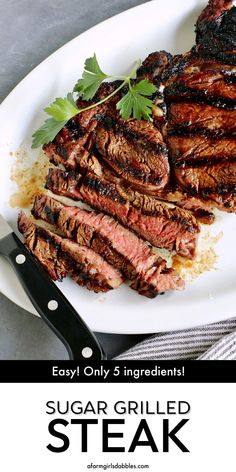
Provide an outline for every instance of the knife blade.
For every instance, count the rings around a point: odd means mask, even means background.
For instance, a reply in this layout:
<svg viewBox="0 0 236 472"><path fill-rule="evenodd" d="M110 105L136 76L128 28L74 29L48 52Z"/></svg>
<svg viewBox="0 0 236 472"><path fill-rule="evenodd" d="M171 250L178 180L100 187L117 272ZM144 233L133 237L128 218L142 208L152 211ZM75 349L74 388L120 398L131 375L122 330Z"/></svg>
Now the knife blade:
<svg viewBox="0 0 236 472"><path fill-rule="evenodd" d="M54 332L63 343L67 349L70 359L79 360L83 360L87 359L94 360L100 360L107 359L102 347L92 332L70 303L50 278L42 267L23 244L3 217L0 214L0 254L8 260L15 271L21 284L32 303L41 317Z"/></svg>

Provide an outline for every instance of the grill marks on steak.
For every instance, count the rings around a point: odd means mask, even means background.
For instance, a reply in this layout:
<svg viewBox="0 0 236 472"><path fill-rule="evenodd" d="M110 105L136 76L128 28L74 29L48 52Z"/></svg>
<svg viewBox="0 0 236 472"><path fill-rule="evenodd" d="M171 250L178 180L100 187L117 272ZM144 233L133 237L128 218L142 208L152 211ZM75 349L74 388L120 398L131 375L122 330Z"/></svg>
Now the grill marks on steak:
<svg viewBox="0 0 236 472"><path fill-rule="evenodd" d="M183 167L188 168L189 166L194 167L199 167L205 164L217 164L219 161L236 160L236 142L234 137L220 138L205 137L201 135L196 135L194 136L172 136L168 138L170 155L173 163L177 167Z"/></svg>
<svg viewBox="0 0 236 472"><path fill-rule="evenodd" d="M32 213L37 218L41 218L49 222L54 221L65 236L73 239L79 243L87 246L100 254L111 264L121 270L126 277L131 281L131 287L137 290L141 294L152 298L158 294L174 288L177 289L183 288L183 282L176 273L171 269L167 269L165 261L153 253L147 243L125 228L112 218L102 213L98 213L71 206L66 206L49 197L40 194L36 197Z"/></svg>
<svg viewBox="0 0 236 472"><path fill-rule="evenodd" d="M122 224L133 230L155 246L175 251L183 256L191 258L195 255L197 241L200 230L199 226L196 220L188 211L178 208L170 208L168 205L158 201L152 197L143 195L136 191L124 188L103 178L96 176L89 172L83 176L72 172L65 172L58 169L50 169L47 180L46 187L56 194L63 195L74 199L83 201L95 208L116 217Z"/></svg>
<svg viewBox="0 0 236 472"><path fill-rule="evenodd" d="M236 97L235 76L224 75L223 73L219 71L206 70L197 72L180 74L177 80L165 89L165 95L167 102L182 101L187 99L209 104L217 105L233 109L236 105Z"/></svg>
<svg viewBox="0 0 236 472"><path fill-rule="evenodd" d="M184 102L178 103L171 103L168 109L168 133L171 134L188 135L201 133L201 135L205 133L206 135L217 136L227 135L231 136L236 135L236 110L228 110L204 104Z"/></svg>
<svg viewBox="0 0 236 472"><path fill-rule="evenodd" d="M201 166L201 168L190 167L184 169L180 168L176 170L176 176L183 186L190 188L193 192L197 193L201 192L202 195L209 198L217 203L217 202L221 205L226 199L226 202L230 199L236 196L236 162L227 162L226 160L213 165L206 164Z"/></svg>
<svg viewBox="0 0 236 472"><path fill-rule="evenodd" d="M63 279L66 275L70 275L78 284L96 292L106 292L114 288L118 288L123 280L119 271L111 266L99 255L90 249L67 239L62 238L46 229L36 225L21 211L18 220L18 226L19 230L23 235L25 239L25 243L31 252L38 260L53 280Z"/></svg>
<svg viewBox="0 0 236 472"><path fill-rule="evenodd" d="M130 120L126 121L107 116L101 118L96 134L95 145L98 152L104 159L115 171L119 175L134 186L141 188L148 193L163 187L167 184L169 177L169 164L167 154L167 148L163 141L162 134L155 128L151 122L146 122L143 120Z"/></svg>
<svg viewBox="0 0 236 472"><path fill-rule="evenodd" d="M202 135L184 136L170 136L168 139L170 152L173 162L174 174L175 178L179 184L193 195L200 197L207 197L215 202L219 202L219 209L226 209L221 205L222 201L218 196L223 194L227 195L227 201L230 201L230 193L232 200L232 205L234 205L234 199L236 183L236 141L235 137L222 138L206 137L203 133Z"/></svg>

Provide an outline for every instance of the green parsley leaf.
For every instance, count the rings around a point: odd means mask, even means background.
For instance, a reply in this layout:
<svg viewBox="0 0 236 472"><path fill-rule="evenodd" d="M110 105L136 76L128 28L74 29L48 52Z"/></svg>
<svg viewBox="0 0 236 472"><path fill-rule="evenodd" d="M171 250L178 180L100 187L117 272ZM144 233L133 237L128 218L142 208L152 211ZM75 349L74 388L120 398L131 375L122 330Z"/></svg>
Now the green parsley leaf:
<svg viewBox="0 0 236 472"><path fill-rule="evenodd" d="M65 121L67 122L77 114L79 110L73 98L73 94L69 92L66 98L56 98L54 102L48 107L47 107L43 110L49 115L53 117L56 121L60 122Z"/></svg>
<svg viewBox="0 0 236 472"><path fill-rule="evenodd" d="M68 120L62 121L57 121L53 118L48 118L44 123L32 136L33 140L32 141L32 148L34 149L42 146L45 144L47 144L54 139L61 129L66 125L67 121Z"/></svg>
<svg viewBox="0 0 236 472"><path fill-rule="evenodd" d="M104 76L104 78L108 77L106 75L101 69L98 63L97 58L95 53L94 52L94 56L86 59L84 69L89 72L98 76Z"/></svg>
<svg viewBox="0 0 236 472"><path fill-rule="evenodd" d="M120 112L122 118L126 120L131 116L139 120L141 119L150 120L152 112L153 101L146 97L152 95L157 90L155 86L146 80L143 80L133 86L131 86L128 92L117 104L117 108Z"/></svg>
<svg viewBox="0 0 236 472"><path fill-rule="evenodd" d="M131 93L129 92L125 95L124 95L122 99L118 102L116 106L117 110L119 110L122 118L125 120L126 120L131 117L133 110L133 98Z"/></svg>
<svg viewBox="0 0 236 472"><path fill-rule="evenodd" d="M142 80L133 86L133 90L134 90L140 94L146 96L150 96L154 94L157 90L157 87L146 79Z"/></svg>
<svg viewBox="0 0 236 472"><path fill-rule="evenodd" d="M85 60L84 71L81 80L80 78L74 88L74 92L77 92L79 97L80 96L85 100L89 100L93 98L99 88L101 84L105 79L110 77L104 73L101 69L99 65L95 53L94 56Z"/></svg>
<svg viewBox="0 0 236 472"><path fill-rule="evenodd" d="M78 93L78 96L80 96L85 100L89 100L93 98L100 86L103 80L103 77L102 79L92 74L85 72L83 74L83 78L78 81L74 89L74 91Z"/></svg>

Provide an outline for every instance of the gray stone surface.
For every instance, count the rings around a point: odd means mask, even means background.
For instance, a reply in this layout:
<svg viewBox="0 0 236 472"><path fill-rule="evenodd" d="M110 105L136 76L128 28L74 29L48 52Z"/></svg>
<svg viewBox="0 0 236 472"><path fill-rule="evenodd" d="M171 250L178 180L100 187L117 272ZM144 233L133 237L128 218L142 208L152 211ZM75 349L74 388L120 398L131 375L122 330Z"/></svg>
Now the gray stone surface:
<svg viewBox="0 0 236 472"><path fill-rule="evenodd" d="M131 7L144 3L144 0L107 0L103 2L96 0L4 0L0 0L0 100L2 101L17 83L31 70L51 53L68 41L99 22ZM12 303L0 294L0 359L67 359L67 354L63 345L40 319L26 312ZM143 338L143 336L125 336L105 334L98 335L109 357L112 357Z"/></svg>

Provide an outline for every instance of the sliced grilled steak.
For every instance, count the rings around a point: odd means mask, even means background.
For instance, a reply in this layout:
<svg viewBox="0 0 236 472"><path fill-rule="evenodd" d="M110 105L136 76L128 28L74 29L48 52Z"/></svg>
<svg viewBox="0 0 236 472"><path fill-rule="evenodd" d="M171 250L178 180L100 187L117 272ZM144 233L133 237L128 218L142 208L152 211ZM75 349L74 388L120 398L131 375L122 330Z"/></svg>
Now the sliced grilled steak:
<svg viewBox="0 0 236 472"><path fill-rule="evenodd" d="M165 89L165 96L168 101L185 101L185 103L170 103L168 114L169 118L167 142L175 176L180 185L197 195L201 195L210 199L225 209L225 202L230 208L234 207L236 191L236 144L235 129L236 107L236 77L234 63L236 52L232 51L236 43L236 34L235 23L231 21L234 16L236 21L236 8L232 6L232 2L213 0L209 4L197 23L197 36L198 46L189 57L187 67L183 69ZM225 49L229 52L230 47L232 62L227 55L227 67L222 62L222 58L218 57L217 49L222 53ZM195 70L191 70L189 63L195 59ZM201 54L205 58L200 60L197 68L198 58ZM212 59L214 55L216 67L212 67ZM187 98L191 103L186 103Z"/></svg>
<svg viewBox="0 0 236 472"><path fill-rule="evenodd" d="M95 173L101 173L101 168L93 153L98 154L117 174L130 183L148 193L164 187L169 179L169 171L168 152L161 133L152 123L144 120L122 120L116 108L116 104L121 96L117 96L103 105L88 112L84 112L69 122L57 136L53 142L44 146L44 150L51 162L57 165L62 163L67 170L83 170L88 162L94 169ZM99 90L99 94L94 100L100 99L109 94L114 88L116 84L104 83ZM88 104L79 100L78 105L82 108Z"/></svg>
<svg viewBox="0 0 236 472"><path fill-rule="evenodd" d="M180 188L176 189L177 186L172 184L163 189L153 192L155 199L149 198L150 203L149 205L151 209L153 206L166 208L163 202L158 201L157 199L167 202L173 203L183 208L192 212L197 220L206 224L212 224L214 221L214 214L212 213L215 203L209 200L205 201L195 196L188 195L187 192ZM83 157L83 162L77 163L81 172L83 173L92 172L98 176L104 178L110 182L115 184L119 187L121 195L130 194L126 197L130 200L131 191L127 189L126 182L118 176L107 166L101 163L101 160L91 154ZM68 189L66 185L66 191L65 195L68 196ZM147 199L144 193L142 200ZM72 193L71 198L75 198ZM188 214L187 219L191 216ZM138 195L138 191L134 192ZM78 196L78 200L82 197ZM79 174L77 176L79 179Z"/></svg>
<svg viewBox="0 0 236 472"><path fill-rule="evenodd" d="M121 223L130 228L157 247L173 250L186 257L192 258L195 253L197 241L200 229L196 220L188 211L162 203L151 197L143 195L135 191L129 189L125 189L116 184L106 180L91 173L88 173L83 176L72 172L65 172L58 169L51 169L48 175L46 187L56 194L67 196L75 200L81 200L95 208L116 217Z"/></svg>
<svg viewBox="0 0 236 472"><path fill-rule="evenodd" d="M93 211L89 211L76 207L64 205L54 199L40 193L35 199L34 206L32 212L35 217L43 219L48 222L56 223L65 236L73 239L80 244L86 245L101 255L111 264L119 269L132 282L131 287L136 289L141 293L152 298L152 297L167 289L181 288L183 285L181 280L172 270L168 270L165 263L162 259L153 253L147 243L138 237L132 232L125 228L110 217L102 213L97 213ZM160 264L161 270L158 269ZM167 280L165 283L165 276Z"/></svg>
<svg viewBox="0 0 236 472"><path fill-rule="evenodd" d="M48 230L36 225L21 211L18 220L18 226L19 230L24 236L26 245L32 253L39 261L53 280L61 279L69 274L78 284L96 292L106 292L111 289L120 287L123 279L119 271L111 266L99 255L89 248L80 245L70 240L62 238Z"/></svg>

